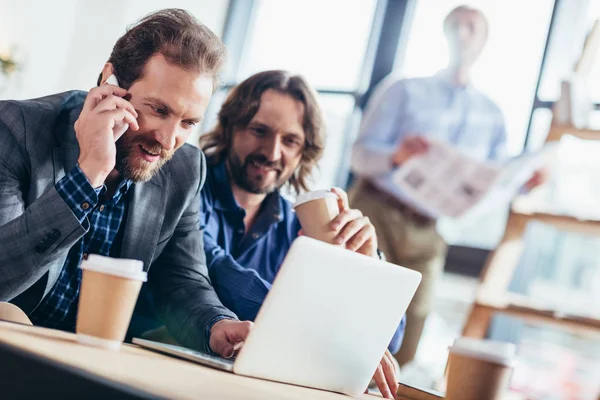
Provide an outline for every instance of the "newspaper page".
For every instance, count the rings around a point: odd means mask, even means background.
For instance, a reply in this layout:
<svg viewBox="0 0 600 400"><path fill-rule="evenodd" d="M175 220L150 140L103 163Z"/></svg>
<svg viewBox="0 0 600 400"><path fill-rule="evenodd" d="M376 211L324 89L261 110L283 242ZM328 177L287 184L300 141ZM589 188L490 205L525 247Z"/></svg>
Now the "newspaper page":
<svg viewBox="0 0 600 400"><path fill-rule="evenodd" d="M555 147L549 144L541 151L520 156L503 163L478 160L443 142L431 139L428 151L421 156L412 159L394 173L393 182L416 203L425 208L435 215L454 218L460 217L477 206L478 210L495 207L502 204L506 206L537 169L542 166L545 155Z"/></svg>

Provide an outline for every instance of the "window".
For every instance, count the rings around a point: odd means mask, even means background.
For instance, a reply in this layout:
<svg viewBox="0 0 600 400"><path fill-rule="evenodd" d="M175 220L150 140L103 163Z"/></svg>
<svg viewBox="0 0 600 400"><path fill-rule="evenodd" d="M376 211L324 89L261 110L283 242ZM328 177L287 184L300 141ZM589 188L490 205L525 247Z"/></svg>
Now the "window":
<svg viewBox="0 0 600 400"><path fill-rule="evenodd" d="M306 0L302 1L286 0L259 0L255 7L254 22L249 33L238 75L239 81L257 72L272 69L284 69L303 74L312 85L318 88L353 91L358 87L376 6L376 0L365 0L349 3L344 0Z"/></svg>
<svg viewBox="0 0 600 400"><path fill-rule="evenodd" d="M356 118L352 118L355 102L353 97L348 95L341 95L321 94L319 100L323 110L327 134L326 145L322 160L320 161L318 170L313 174L315 189L328 189L334 186L342 186L347 178L348 165L346 161L351 150L351 145L353 141L353 135L347 135L352 129L352 123Z"/></svg>
<svg viewBox="0 0 600 400"><path fill-rule="evenodd" d="M327 135L326 149L313 178L313 189L343 186L347 180L350 149L358 121L355 109L355 99L364 83L363 74L378 0L365 0L349 3L344 0L307 0L300 2L289 0L255 0L251 14L251 19L237 70L230 72L235 81L227 83L233 85L260 71L276 69L284 69L304 76L319 93L319 99L323 109ZM211 102L202 130L207 131L216 123L216 114L226 94L223 89Z"/></svg>
<svg viewBox="0 0 600 400"><path fill-rule="evenodd" d="M221 36L223 31L227 11L229 4L229 0L131 0L124 3L119 11L127 17L125 21L133 22L152 12L167 8L179 8L184 9L190 12L201 22L214 32L216 35Z"/></svg>
<svg viewBox="0 0 600 400"><path fill-rule="evenodd" d="M559 14L550 41L550 47L547 62L543 72L539 93L539 98L543 100L554 101L560 97L560 84L562 80L570 77L583 49L584 39L591 30L595 21L600 18L600 1L596 0L587 0L589 1L571 2L564 1L560 3ZM591 101L600 102L600 59L597 55L591 73L590 80L588 86L591 90Z"/></svg>

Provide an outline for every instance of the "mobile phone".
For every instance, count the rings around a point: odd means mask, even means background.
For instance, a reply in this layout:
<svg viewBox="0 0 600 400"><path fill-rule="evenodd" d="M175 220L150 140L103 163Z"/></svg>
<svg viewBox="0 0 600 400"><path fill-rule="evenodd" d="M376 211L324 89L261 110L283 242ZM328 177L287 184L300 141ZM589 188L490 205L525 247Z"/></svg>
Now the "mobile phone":
<svg viewBox="0 0 600 400"><path fill-rule="evenodd" d="M121 123L116 124L114 128L113 129L114 136L116 139L115 141L119 139L128 129L130 124L121 122ZM113 74L107 78L106 83L114 85L120 87L117 79L115 75Z"/></svg>

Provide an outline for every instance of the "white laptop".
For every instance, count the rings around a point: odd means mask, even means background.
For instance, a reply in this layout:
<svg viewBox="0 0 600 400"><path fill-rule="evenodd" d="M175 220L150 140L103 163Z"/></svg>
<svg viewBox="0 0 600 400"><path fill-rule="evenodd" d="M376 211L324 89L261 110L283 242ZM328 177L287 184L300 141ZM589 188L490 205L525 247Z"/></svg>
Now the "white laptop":
<svg viewBox="0 0 600 400"><path fill-rule="evenodd" d="M141 346L242 375L354 395L363 393L377 367L421 280L420 273L305 237L300 237L294 241L258 314L253 328L235 360L227 360L180 347L135 338L132 342Z"/></svg>

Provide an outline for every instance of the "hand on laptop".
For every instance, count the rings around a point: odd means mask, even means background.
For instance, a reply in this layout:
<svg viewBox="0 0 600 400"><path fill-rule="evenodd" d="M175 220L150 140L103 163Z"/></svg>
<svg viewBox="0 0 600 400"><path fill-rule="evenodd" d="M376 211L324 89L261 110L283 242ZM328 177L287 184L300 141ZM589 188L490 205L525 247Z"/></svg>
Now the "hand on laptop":
<svg viewBox="0 0 600 400"><path fill-rule="evenodd" d="M225 358L230 358L236 355L253 326L253 322L249 321L240 321L228 319L224 319L217 322L212 326L209 344L212 350Z"/></svg>
<svg viewBox="0 0 600 400"><path fill-rule="evenodd" d="M356 209L350 209L347 194L341 189L332 187L331 192L338 196L338 203L340 210L340 214L331 222L331 228L339 233L336 239L338 244L345 244L347 249L369 256L377 257L377 239L374 227L368 217L364 216L360 210Z"/></svg>
<svg viewBox="0 0 600 400"><path fill-rule="evenodd" d="M373 377L379 390L384 398L394 399L399 385L398 382L398 372L396 369L396 365L393 360L393 355L387 350L386 350L376 371Z"/></svg>

